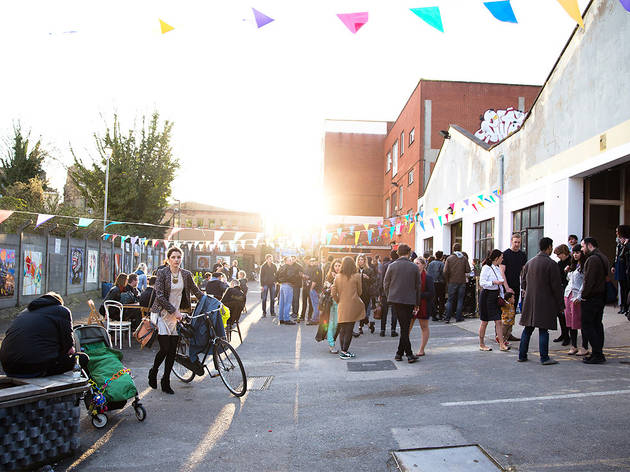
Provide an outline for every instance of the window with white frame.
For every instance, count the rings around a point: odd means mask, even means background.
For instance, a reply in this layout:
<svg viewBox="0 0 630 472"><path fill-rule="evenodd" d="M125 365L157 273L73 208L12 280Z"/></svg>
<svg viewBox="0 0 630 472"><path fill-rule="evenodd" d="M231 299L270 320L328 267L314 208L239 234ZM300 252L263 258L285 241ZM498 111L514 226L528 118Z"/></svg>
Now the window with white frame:
<svg viewBox="0 0 630 472"><path fill-rule="evenodd" d="M390 199L388 198L385 203L385 217L388 218L391 216L390 211Z"/></svg>
<svg viewBox="0 0 630 472"><path fill-rule="evenodd" d="M408 174L408 185L411 185L413 183L414 179L414 171L412 168Z"/></svg>
<svg viewBox="0 0 630 472"><path fill-rule="evenodd" d="M414 142L415 138L415 128L412 128L409 133L408 145L410 145Z"/></svg>
<svg viewBox="0 0 630 472"><path fill-rule="evenodd" d="M401 189L399 191L399 203L398 207L402 212L403 206L403 191L402 186Z"/></svg>
<svg viewBox="0 0 630 472"><path fill-rule="evenodd" d="M391 198L392 210L392 214L395 214L398 209L398 195L396 191L392 194Z"/></svg>
<svg viewBox="0 0 630 472"><path fill-rule="evenodd" d="M424 253L434 254L433 253L433 237L431 237L423 240L423 245Z"/></svg>
<svg viewBox="0 0 630 472"><path fill-rule="evenodd" d="M404 129L401 133L400 140L400 156L402 156L404 152Z"/></svg>
<svg viewBox="0 0 630 472"><path fill-rule="evenodd" d="M391 152L389 152L387 153L386 162L386 173L390 171L391 169L392 163Z"/></svg>
<svg viewBox="0 0 630 472"><path fill-rule="evenodd" d="M483 260L494 247L494 219L489 219L475 223L475 244L474 257L479 260Z"/></svg>
<svg viewBox="0 0 630 472"><path fill-rule="evenodd" d="M392 167L392 175L396 175L398 170L398 160L399 156L398 151L398 140L396 140L393 145L392 150L392 160L393 158Z"/></svg>

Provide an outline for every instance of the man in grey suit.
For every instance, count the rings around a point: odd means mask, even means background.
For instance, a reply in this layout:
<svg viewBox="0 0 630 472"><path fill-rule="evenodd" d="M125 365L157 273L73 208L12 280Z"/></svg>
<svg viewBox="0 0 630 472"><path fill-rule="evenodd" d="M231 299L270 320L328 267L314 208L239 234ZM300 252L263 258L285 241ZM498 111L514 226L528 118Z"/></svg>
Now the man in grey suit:
<svg viewBox="0 0 630 472"><path fill-rule="evenodd" d="M413 354L409 337L410 325L414 307L419 305L422 283L419 268L410 260L411 248L407 245L401 244L397 251L400 257L389 265L383 280L383 286L388 303L392 305L393 311L400 325L400 335L398 349L394 360L401 361L403 355L407 355L409 364L417 361L418 357Z"/></svg>

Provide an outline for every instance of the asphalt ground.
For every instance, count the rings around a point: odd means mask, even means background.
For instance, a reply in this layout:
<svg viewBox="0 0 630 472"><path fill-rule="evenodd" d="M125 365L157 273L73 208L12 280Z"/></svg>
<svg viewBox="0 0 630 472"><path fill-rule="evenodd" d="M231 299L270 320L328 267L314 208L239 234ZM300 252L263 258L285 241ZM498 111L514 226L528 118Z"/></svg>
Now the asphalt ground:
<svg viewBox="0 0 630 472"><path fill-rule="evenodd" d="M155 470L180 471L397 471L391 454L394 450L479 443L504 469L515 471L630 471L630 406L630 365L620 362L630 360L630 322L610 308L605 312L608 364L586 366L577 358L563 354L567 350L552 342L552 356L561 362L553 366L541 366L537 358L537 331L533 335L529 362L517 364L517 348L509 352L479 352L476 332L478 319L449 325L431 322L431 336L425 357L415 364L393 361L398 339L369 333L351 341L356 358L348 362L329 353L326 342L315 343L316 326L277 325L272 317L261 318L260 295L256 284L250 284L248 312L240 321L245 342L237 348L248 374L259 387L270 377L265 390L250 389L240 400L231 396L219 378L198 378L186 385L173 378L174 396L147 387L147 374L156 351L124 347L124 362L132 371L148 417L142 424L136 420L131 406L110 413L108 427L97 431L83 412L81 422L81 454L53 466L55 471L108 471ZM349 362L392 361L393 370L350 372ZM416 324L411 335L414 350L418 349L421 329Z"/></svg>

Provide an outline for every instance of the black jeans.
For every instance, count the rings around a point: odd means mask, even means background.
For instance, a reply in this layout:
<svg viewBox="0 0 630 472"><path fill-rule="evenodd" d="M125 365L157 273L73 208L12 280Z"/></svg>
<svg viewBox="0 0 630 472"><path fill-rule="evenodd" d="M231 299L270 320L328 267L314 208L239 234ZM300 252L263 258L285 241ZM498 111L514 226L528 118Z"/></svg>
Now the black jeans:
<svg viewBox="0 0 630 472"><path fill-rule="evenodd" d="M577 344L578 330L576 329L570 329L569 332L571 341L571 345L575 348L577 348ZM584 333L582 331L582 346L584 349L588 349L588 342L586 337Z"/></svg>
<svg viewBox="0 0 630 472"><path fill-rule="evenodd" d="M619 281L620 289L620 298L621 296L620 303L619 302L620 307L624 309L624 311L627 311L628 307L628 294L630 286L630 284L628 280L621 280Z"/></svg>
<svg viewBox="0 0 630 472"><path fill-rule="evenodd" d="M164 366L163 379L169 380L171 371L174 363L179 336L175 335L174 336L168 335L158 335L158 340L160 348L155 357L152 370L157 374L158 369L164 360L166 359Z"/></svg>
<svg viewBox="0 0 630 472"><path fill-rule="evenodd" d="M393 311L400 325L400 334L399 343L397 351L397 355L403 356L401 355L413 356L409 335L411 321L414 305L393 303L392 305Z"/></svg>
<svg viewBox="0 0 630 472"><path fill-rule="evenodd" d="M306 317L307 307L308 309L308 319L312 318L313 308L310 298L310 283L308 287L302 287L302 304L301 319L307 319Z"/></svg>
<svg viewBox="0 0 630 472"><path fill-rule="evenodd" d="M386 297L382 296L381 299L381 331L385 332L387 321L388 313L391 307L388 303ZM392 311L391 322L391 331L396 331L397 321L396 315L392 307L391 313Z"/></svg>
<svg viewBox="0 0 630 472"><path fill-rule="evenodd" d="M445 293L446 287L444 282L434 282L435 294L435 303L433 304L431 316L435 318L439 317L443 317L445 312Z"/></svg>
<svg viewBox="0 0 630 472"><path fill-rule="evenodd" d="M73 370L75 363L75 355L79 355L79 363L83 370L89 373L88 368L89 356L83 352L78 352L73 355L65 354L56 359L46 362L34 364L2 362L3 369L7 375L20 378L28 378L57 375Z"/></svg>
<svg viewBox="0 0 630 472"><path fill-rule="evenodd" d="M275 284L271 283L273 284L266 285L262 287L262 310L265 315L267 311L267 297L269 293L270 305L270 313L274 315L275 293Z"/></svg>
<svg viewBox="0 0 630 472"><path fill-rule="evenodd" d="M604 334L604 330L602 321L603 317L604 301L603 296L601 297L588 299L581 302L582 330L591 346L592 356L596 358L603 356Z"/></svg>
<svg viewBox="0 0 630 472"><path fill-rule="evenodd" d="M355 322L345 322L338 324L338 335L340 343L340 348L342 352L347 352L350 346L352 339Z"/></svg>
<svg viewBox="0 0 630 472"><path fill-rule="evenodd" d="M300 286L293 286L292 311L291 309L293 315L297 317L299 313L300 297Z"/></svg>

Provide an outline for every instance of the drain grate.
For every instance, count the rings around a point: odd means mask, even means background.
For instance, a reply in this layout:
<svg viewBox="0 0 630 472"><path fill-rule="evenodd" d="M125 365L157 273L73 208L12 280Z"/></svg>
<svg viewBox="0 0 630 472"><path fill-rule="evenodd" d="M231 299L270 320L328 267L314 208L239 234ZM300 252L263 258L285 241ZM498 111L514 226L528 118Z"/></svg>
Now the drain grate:
<svg viewBox="0 0 630 472"><path fill-rule="evenodd" d="M506 471L481 446L475 444L471 445L453 446L438 448L407 449L392 452L399 470L406 472L421 471L444 472L458 471L467 472L491 472Z"/></svg>
<svg viewBox="0 0 630 472"><path fill-rule="evenodd" d="M257 390L267 390L269 387L274 376L261 376L257 377L247 377L247 385L248 391Z"/></svg>
<svg viewBox="0 0 630 472"><path fill-rule="evenodd" d="M396 370L397 368L395 364L390 360L384 360L382 361L376 361L354 362L350 362L346 363L348 371L354 372L377 371L381 371Z"/></svg>

